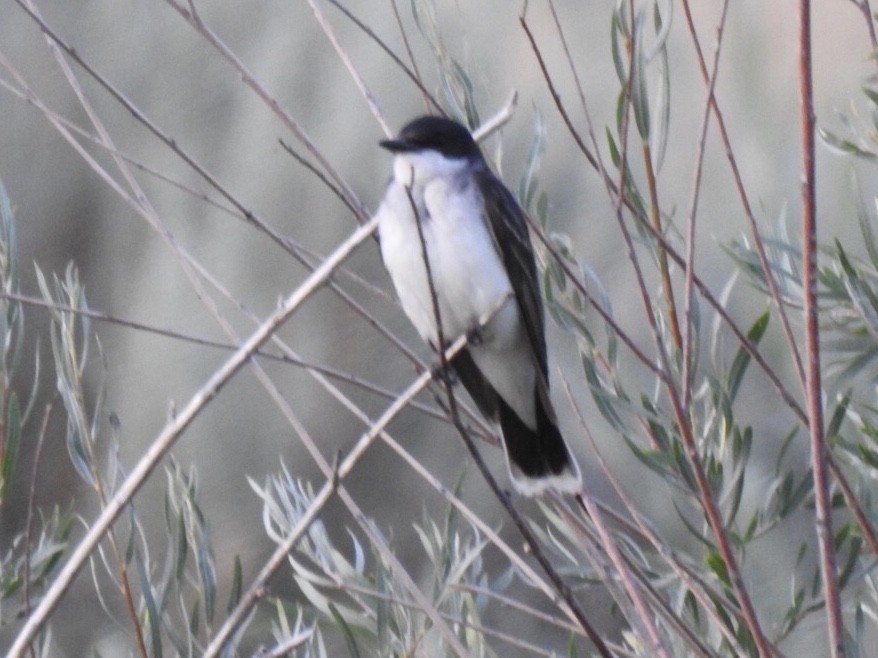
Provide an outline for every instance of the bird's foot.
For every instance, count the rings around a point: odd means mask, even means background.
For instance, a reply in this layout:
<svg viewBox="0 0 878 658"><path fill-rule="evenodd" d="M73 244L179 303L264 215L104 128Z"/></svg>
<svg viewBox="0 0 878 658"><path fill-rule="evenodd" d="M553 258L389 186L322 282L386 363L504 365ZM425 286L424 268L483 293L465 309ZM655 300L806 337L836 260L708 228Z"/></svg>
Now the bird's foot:
<svg viewBox="0 0 878 658"><path fill-rule="evenodd" d="M473 346L478 346L482 345L485 339L485 333L484 328L481 324L476 324L468 330L466 334L468 343Z"/></svg>
<svg viewBox="0 0 878 658"><path fill-rule="evenodd" d="M457 384L458 378L456 374L450 365L443 367L442 363L436 363L431 366L431 375L435 380L440 381L449 386L453 386Z"/></svg>

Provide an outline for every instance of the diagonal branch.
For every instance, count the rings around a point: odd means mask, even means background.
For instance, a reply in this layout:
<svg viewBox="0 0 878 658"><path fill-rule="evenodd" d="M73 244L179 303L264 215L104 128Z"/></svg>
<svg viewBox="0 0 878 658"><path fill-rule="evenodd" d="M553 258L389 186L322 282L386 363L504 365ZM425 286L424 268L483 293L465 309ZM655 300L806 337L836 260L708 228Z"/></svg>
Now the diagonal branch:
<svg viewBox="0 0 878 658"><path fill-rule="evenodd" d="M19 658L56 606L90 556L97 544L167 452L191 423L232 377L252 358L255 353L306 300L321 287L333 273L354 251L361 244L371 236L377 225L377 220L373 219L359 228L347 239L294 291L279 306L240 347L207 381L156 438L91 526L80 544L75 548L42 600L19 632L8 654L8 658Z"/></svg>

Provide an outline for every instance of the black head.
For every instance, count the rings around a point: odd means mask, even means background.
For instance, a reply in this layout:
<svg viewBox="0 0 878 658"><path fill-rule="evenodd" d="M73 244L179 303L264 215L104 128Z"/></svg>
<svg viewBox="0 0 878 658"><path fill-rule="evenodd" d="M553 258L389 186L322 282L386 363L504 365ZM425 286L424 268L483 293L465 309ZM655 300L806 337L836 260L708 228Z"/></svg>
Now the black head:
<svg viewBox="0 0 878 658"><path fill-rule="evenodd" d="M380 141L380 146L394 153L411 152L427 150L434 150L447 157L456 158L481 158L481 154L477 145L468 129L455 121L445 118L430 116L424 116L413 120L404 127L396 139Z"/></svg>

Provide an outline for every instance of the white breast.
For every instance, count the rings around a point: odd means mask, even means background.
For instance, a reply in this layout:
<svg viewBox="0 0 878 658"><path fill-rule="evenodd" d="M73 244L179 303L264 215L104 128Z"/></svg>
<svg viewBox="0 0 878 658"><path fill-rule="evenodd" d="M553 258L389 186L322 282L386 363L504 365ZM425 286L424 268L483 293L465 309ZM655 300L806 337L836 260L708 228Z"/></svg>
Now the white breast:
<svg viewBox="0 0 878 658"><path fill-rule="evenodd" d="M482 202L474 185L457 188L443 178L435 178L420 189L413 190L412 194L419 211L435 291L438 298L444 337L448 342L473 328L481 317L493 310L504 296L511 295L512 288L483 216ZM437 344L435 316L415 217L407 190L400 183L393 182L378 212L382 256L395 286L404 310L424 339ZM517 324L517 308L510 302L488 327L501 341L517 330L508 323Z"/></svg>
<svg viewBox="0 0 878 658"><path fill-rule="evenodd" d="M435 317L413 205L418 209L443 327L443 336L447 343L476 327L485 315L495 311L503 298L509 299L483 330L481 344L469 349L483 375L529 425L535 426L534 393L536 369L509 279L486 222L481 195L463 170L449 171L446 159L438 172L433 163L408 154L397 158L394 167L395 176L378 211L381 253L405 312L423 339L434 346L438 345Z"/></svg>

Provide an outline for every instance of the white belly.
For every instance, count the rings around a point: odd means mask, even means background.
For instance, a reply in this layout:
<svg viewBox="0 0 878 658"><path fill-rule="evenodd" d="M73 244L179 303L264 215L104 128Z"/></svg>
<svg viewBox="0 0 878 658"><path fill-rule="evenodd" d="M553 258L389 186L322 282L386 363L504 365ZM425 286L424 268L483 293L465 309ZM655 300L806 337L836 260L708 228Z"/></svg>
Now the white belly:
<svg viewBox="0 0 878 658"><path fill-rule="evenodd" d="M483 330L481 344L469 347L477 367L497 391L519 414L526 423L535 426L534 396L535 366L511 284L483 217L481 200L473 189L450 193L445 181L435 180L424 188L423 201L427 215L421 222L445 339L448 343L477 326L482 318L496 309L504 298L508 299ZM437 347L438 343L434 310L417 227L407 190L399 183L392 183L378 212L382 257L393 281L403 309L423 339Z"/></svg>
<svg viewBox="0 0 878 658"><path fill-rule="evenodd" d="M437 296L445 341L449 342L478 325L480 318L491 312L504 297L509 296L511 301L499 311L487 328L491 338L505 343L514 339L519 323L517 307L512 298L512 288L485 222L481 216L481 203L473 190L463 194L448 194L444 181L434 181L424 190L424 200L428 217L421 222L432 276L433 287ZM380 218L379 228L382 256L390 274L404 310L422 337L435 346L438 342L433 305L416 222L406 190L394 182L379 210Z"/></svg>

